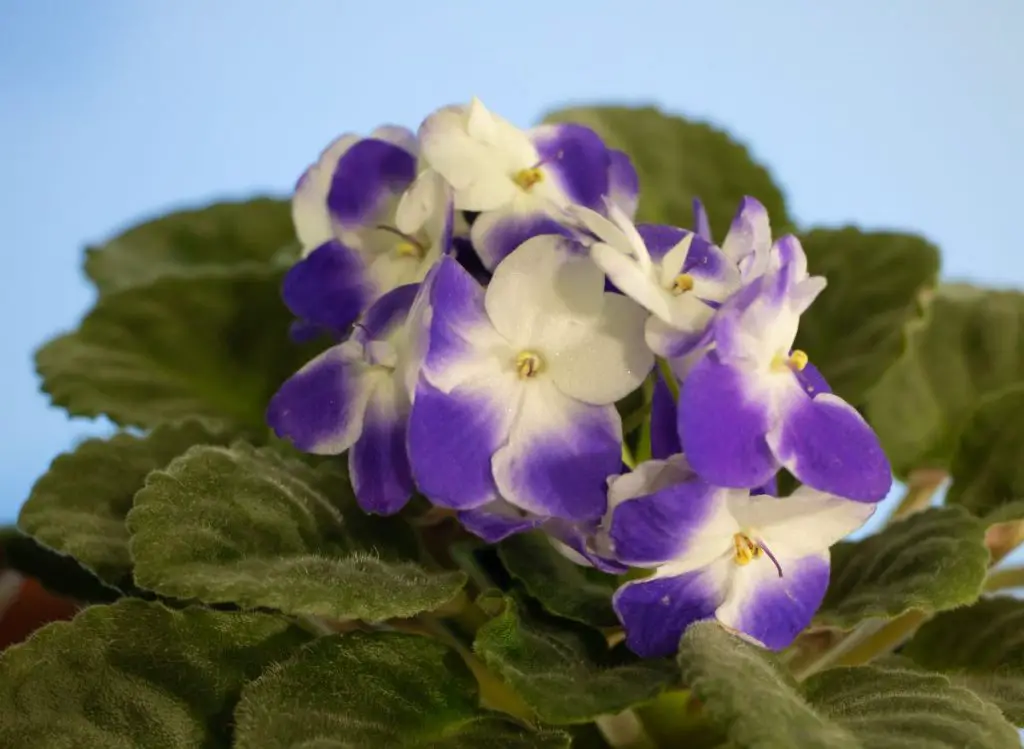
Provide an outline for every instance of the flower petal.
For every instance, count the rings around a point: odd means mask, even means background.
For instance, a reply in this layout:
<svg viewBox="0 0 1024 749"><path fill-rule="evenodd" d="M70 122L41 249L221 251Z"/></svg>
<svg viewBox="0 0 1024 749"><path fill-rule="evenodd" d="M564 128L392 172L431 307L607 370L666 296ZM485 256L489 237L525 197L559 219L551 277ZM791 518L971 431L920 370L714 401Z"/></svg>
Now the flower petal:
<svg viewBox="0 0 1024 749"><path fill-rule="evenodd" d="M714 316L714 310L707 305L699 304L693 307L697 313L692 317L689 329L679 330L655 315L650 316L645 324L644 339L650 349L657 355L670 360L676 360L696 352L711 341L707 325ZM673 367L679 375L688 370L688 367L678 368L673 361Z"/></svg>
<svg viewBox="0 0 1024 749"><path fill-rule="evenodd" d="M492 462L493 474L501 495L511 503L527 511L543 517L553 516L571 520L595 519L604 514L606 507L606 479L618 471L621 464L621 421L614 406L593 406L580 403L563 395L549 382L539 379L524 384L522 402L506 443L496 451Z"/></svg>
<svg viewBox="0 0 1024 749"><path fill-rule="evenodd" d="M673 311L668 298L661 288L657 279L652 273L653 269L646 269L634 259L611 245L599 242L590 246L590 255L596 265L605 273L616 288L667 322L673 321Z"/></svg>
<svg viewBox="0 0 1024 749"><path fill-rule="evenodd" d="M526 514L503 500L499 499L478 508L460 511L457 516L459 520L466 529L488 543L496 543L514 534L534 529L542 523L544 519Z"/></svg>
<svg viewBox="0 0 1024 749"><path fill-rule="evenodd" d="M542 528L547 535L549 542L561 555L582 566L591 566L603 572L616 575L624 574L629 571L629 567L598 553L591 546L591 542L595 540L598 524L593 522L575 523L556 518L544 522Z"/></svg>
<svg viewBox="0 0 1024 749"><path fill-rule="evenodd" d="M392 143L371 138L360 141L347 150L338 162L327 198L327 202L332 216L344 227L361 227L375 221L383 208L391 200L401 194L416 177L416 159L411 153Z"/></svg>
<svg viewBox="0 0 1024 749"><path fill-rule="evenodd" d="M323 152L316 163L309 167L299 180L296 186L292 201L292 217L297 236L305 254L335 238L334 230L327 204L327 199L334 173L340 158L349 148L360 140L360 136L353 134L345 134L333 141Z"/></svg>
<svg viewBox="0 0 1024 749"><path fill-rule="evenodd" d="M797 635L808 626L822 601L828 585L830 568L828 551L799 558L777 558L783 573L782 578L769 558L762 557L734 571L728 597L715 613L721 623L772 650L780 650L790 645ZM787 500L769 500L781 503Z"/></svg>
<svg viewBox="0 0 1024 749"><path fill-rule="evenodd" d="M676 404L669 386L662 373L656 373L651 406L650 436L651 456L656 459L663 459L682 452L681 443L678 434Z"/></svg>
<svg viewBox="0 0 1024 749"><path fill-rule="evenodd" d="M289 439L300 451L322 455L339 454L350 448L363 431L364 413L375 380L361 361L353 361L348 344L342 344L330 348L312 360L285 382L269 402L266 421L278 437Z"/></svg>
<svg viewBox="0 0 1024 749"><path fill-rule="evenodd" d="M858 501L878 502L888 494L892 483L891 467L875 433L859 413L839 397L828 393L818 395L812 399L801 393L799 397L788 398L782 408L780 423L767 434L768 445L778 460L802 482L817 489Z"/></svg>
<svg viewBox="0 0 1024 749"><path fill-rule="evenodd" d="M608 197L621 212L630 218L634 217L638 206L639 188L639 179L635 168L630 158L624 151L609 149Z"/></svg>
<svg viewBox="0 0 1024 749"><path fill-rule="evenodd" d="M339 333L344 332L357 318L373 298L375 291L361 256L354 250L337 241L330 241L320 246L290 268L283 282L282 297L289 310L299 318Z"/></svg>
<svg viewBox="0 0 1024 749"><path fill-rule="evenodd" d="M359 321L361 337L367 340L383 340L393 333L396 329L406 321L415 299L419 290L419 284L408 284L391 290L383 295L370 306Z"/></svg>
<svg viewBox="0 0 1024 749"><path fill-rule="evenodd" d="M558 235L571 238L571 232L547 213L534 201L513 200L504 207L481 214L471 226L470 237L473 245L487 269L492 271L509 255L530 238L542 235Z"/></svg>
<svg viewBox="0 0 1024 749"><path fill-rule="evenodd" d="M414 235L427 223L428 219L444 209L445 194L449 189L442 176L435 170L428 168L421 171L401 197L395 211L395 228L407 235Z"/></svg>
<svg viewBox="0 0 1024 749"><path fill-rule="evenodd" d="M410 498L414 489L406 447L408 412L408 402L400 382L394 377L378 378L366 407L362 433L349 452L349 471L357 501L364 511L390 516L403 508Z"/></svg>
<svg viewBox="0 0 1024 749"><path fill-rule="evenodd" d="M591 129L578 124L564 123L543 125L530 130L527 134L537 150L542 171L552 176L563 193L574 203L593 209L601 209L604 197L609 194L609 172L611 161L608 150L601 138Z"/></svg>
<svg viewBox="0 0 1024 749"><path fill-rule="evenodd" d="M710 243L714 242L713 241L709 218L705 207L699 198L692 199L692 208L694 216L694 232L703 239Z"/></svg>
<svg viewBox="0 0 1024 749"><path fill-rule="evenodd" d="M625 629L627 646L636 654L645 658L655 658L673 655L678 651L680 638L687 627L694 622L711 618L723 599L723 565L719 564L702 570L676 576L656 577L628 582L617 590L612 599L613 606Z"/></svg>
<svg viewBox="0 0 1024 749"><path fill-rule="evenodd" d="M772 245L770 221L767 210L762 203L751 197L744 197L733 219L728 233L721 246L722 251L731 262L735 264L751 254L767 255Z"/></svg>

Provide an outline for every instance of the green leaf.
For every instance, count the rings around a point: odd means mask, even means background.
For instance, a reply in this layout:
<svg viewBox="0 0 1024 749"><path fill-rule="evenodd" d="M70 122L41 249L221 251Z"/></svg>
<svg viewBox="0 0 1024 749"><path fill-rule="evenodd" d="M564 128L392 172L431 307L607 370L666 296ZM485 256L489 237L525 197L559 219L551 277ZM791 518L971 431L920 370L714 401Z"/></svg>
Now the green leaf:
<svg viewBox="0 0 1024 749"><path fill-rule="evenodd" d="M971 603L979 598L987 570L989 554L984 544L985 525L959 507L929 509L896 522L879 533L857 542L844 542L833 547L830 585L817 616L818 623L848 629L862 620L875 617L893 618L911 610L918 610L928 613L942 611Z"/></svg>
<svg viewBox="0 0 1024 749"><path fill-rule="evenodd" d="M701 622L690 627L682 639L679 660L684 679L703 704L706 717L728 734L729 746L738 749L900 749L1018 749L1020 745L1015 729L1001 717L999 710L942 675L925 673L915 669L869 666L842 668L821 672L798 686L773 655L728 633L715 622Z"/></svg>
<svg viewBox="0 0 1024 749"><path fill-rule="evenodd" d="M863 232L855 228L816 229L800 236L807 255L809 271L827 278L828 286L801 319L796 348L805 350L835 392L849 402L860 405L867 393L899 358L904 348L906 323L920 316L921 297L935 285L939 270L939 254L937 248L922 238L908 234L881 232Z"/></svg>
<svg viewBox="0 0 1024 749"><path fill-rule="evenodd" d="M174 611L157 604L126 598L113 605L88 607L72 621L47 625L23 645L12 647L0 655L0 745L7 749L227 749L230 743L230 718L244 684L258 677L273 662L284 659L309 639L307 634L278 617L263 614L217 612L196 608Z"/></svg>
<svg viewBox="0 0 1024 749"><path fill-rule="evenodd" d="M92 603L110 603L121 597L125 592L103 582L91 571L69 556L56 552L15 528L5 528L0 533L0 569L8 568L35 579L51 593L81 602Z"/></svg>
<svg viewBox="0 0 1024 749"><path fill-rule="evenodd" d="M1024 723L1024 601L1009 597L994 597L981 600L971 606L943 613L923 625L911 640L902 649L901 654L910 658L926 668L948 673L955 682L964 684L1001 708L1006 717L1020 727Z"/></svg>
<svg viewBox="0 0 1024 749"><path fill-rule="evenodd" d="M108 416L117 425L148 427L193 416L263 431L266 403L280 384L309 358L311 351L293 345L287 335L292 318L279 298L281 270L238 270L234 273L192 277L165 277L145 286L131 288L102 297L77 330L49 342L36 353L37 368L52 402L76 416Z"/></svg>
<svg viewBox="0 0 1024 749"><path fill-rule="evenodd" d="M1024 381L1024 294L1013 291L994 291L957 284L940 286L931 301L925 320L911 328L906 352L878 383L867 398L866 415L878 433L898 476L919 468L944 468L950 465L964 426L985 397Z"/></svg>
<svg viewBox="0 0 1024 749"><path fill-rule="evenodd" d="M505 598L503 612L478 629L473 649L488 666L511 686L545 723L570 724L590 721L601 715L614 714L654 698L676 679L675 667L668 661L646 660L610 653L604 637L595 630L565 623L561 627L552 622L531 621L512 598Z"/></svg>
<svg viewBox="0 0 1024 749"><path fill-rule="evenodd" d="M245 264L262 266L288 258L288 247L296 242L289 205L287 201L261 197L239 202L226 202L167 214L132 227L100 246L86 248L85 272L103 295L132 286L144 285L164 276L176 276L210 272Z"/></svg>
<svg viewBox="0 0 1024 749"><path fill-rule="evenodd" d="M277 609L287 613L374 621L410 616L440 606L455 596L466 582L462 572L429 573L414 562L415 538L402 520L369 517L356 508L346 476L331 463L315 469L299 461L287 459L270 448L256 449L242 443L230 448L196 447L149 477L127 518L136 581L141 587L176 598Z"/></svg>
<svg viewBox="0 0 1024 749"><path fill-rule="evenodd" d="M36 483L19 516L19 527L45 545L63 554L70 555L108 584L118 588L130 586L132 565L128 549L128 532L125 526L125 518L132 505L133 498L151 471L165 467L171 460L196 444L226 444L229 436L194 421L173 425L163 425L144 437L118 433L110 439L89 439L70 452L58 456L44 475Z"/></svg>
<svg viewBox="0 0 1024 749"><path fill-rule="evenodd" d="M555 550L543 533L513 535L498 546L499 557L510 574L521 582L526 591L552 614L596 627L616 627L619 622L611 606L611 596L619 585L616 577L591 568L575 564Z"/></svg>
<svg viewBox="0 0 1024 749"><path fill-rule="evenodd" d="M663 223L690 228L694 227L692 199L697 196L704 202L717 240L722 240L743 197L749 195L761 201L769 211L774 233L781 235L793 225L786 210L784 196L765 167L755 161L746 147L721 130L710 125L663 113L652 107L634 108L614 107L584 107L564 109L547 115L544 122L573 122L592 128L612 147L625 151L632 159L639 176L640 202L637 220L641 222Z"/></svg>
<svg viewBox="0 0 1024 749"><path fill-rule="evenodd" d="M496 713L479 710L476 684L457 654L431 639L396 633L355 633L318 639L293 658L246 688L236 713L236 749L449 749L552 749L568 747L568 736L554 732L535 732Z"/></svg>
<svg viewBox="0 0 1024 749"><path fill-rule="evenodd" d="M946 496L947 503L962 505L978 516L984 517L1024 498L1024 463L1020 460L1024 451L1024 383L984 399L965 426L952 462L951 474L954 481Z"/></svg>

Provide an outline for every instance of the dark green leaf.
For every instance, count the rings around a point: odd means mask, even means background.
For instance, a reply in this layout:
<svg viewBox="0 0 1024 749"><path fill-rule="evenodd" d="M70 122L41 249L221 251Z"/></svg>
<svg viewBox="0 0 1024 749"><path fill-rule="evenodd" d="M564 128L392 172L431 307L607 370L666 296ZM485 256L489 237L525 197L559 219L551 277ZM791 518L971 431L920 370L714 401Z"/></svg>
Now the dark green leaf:
<svg viewBox="0 0 1024 749"><path fill-rule="evenodd" d="M237 711L236 749L478 749L552 749L568 747L568 736L553 732L535 732L496 713L479 710L476 684L456 654L438 643L425 638L394 633L355 633L344 636L324 637L310 644L297 656L246 688Z"/></svg>
<svg viewBox="0 0 1024 749"><path fill-rule="evenodd" d="M196 444L226 444L229 437L198 422L186 422L175 425L163 425L144 437L121 433L109 439L90 439L79 445L74 451L58 456L47 471L36 483L19 516L19 527L47 546L61 553L71 555L109 585L120 587L130 583L131 561L128 550L128 533L124 523L134 497L151 471L165 467L171 460Z"/></svg>
<svg viewBox="0 0 1024 749"><path fill-rule="evenodd" d="M994 597L981 600L971 606L943 613L923 625L901 652L926 668L947 673L957 682L962 683L1000 707L1008 719L1019 725L1024 725L1024 601L1008 597Z"/></svg>
<svg viewBox="0 0 1024 749"><path fill-rule="evenodd" d="M536 713L542 721L554 724L566 724L586 722L603 715L616 713L654 698L676 678L675 669L669 661L641 660L634 657L614 657L609 653L605 639L597 631L568 623L558 626L553 622L531 621L512 598L506 598L503 611L478 630L473 648L488 667L506 681Z"/></svg>
<svg viewBox="0 0 1024 749"><path fill-rule="evenodd" d="M867 397L867 416L878 433L898 475L920 468L944 468L949 466L965 424L985 397L1024 381L1024 294L1011 291L994 291L959 285L940 285L929 306L926 320L912 328L904 356L888 371Z"/></svg>
<svg viewBox="0 0 1024 749"><path fill-rule="evenodd" d="M860 404L868 392L897 360L904 349L905 324L920 315L920 301L924 292L934 287L939 271L938 249L922 238L908 234L864 232L854 228L816 229L800 236L807 254L809 271L827 278L828 286L802 317L796 347L806 351L836 393L854 404Z"/></svg>
<svg viewBox="0 0 1024 749"><path fill-rule="evenodd" d="M73 558L50 549L31 537L14 528L4 529L0 534L0 568L9 568L36 580L53 594L88 603L108 603L122 597L123 591L102 582L96 575Z"/></svg>
<svg viewBox="0 0 1024 749"><path fill-rule="evenodd" d="M954 482L947 494L946 502L964 506L976 515L984 517L1024 498L1024 383L984 399L965 426L952 462L951 474Z"/></svg>
<svg viewBox="0 0 1024 749"><path fill-rule="evenodd" d="M107 416L119 425L148 427L195 416L263 431L266 404L279 385L307 359L311 351L299 349L287 338L291 317L278 296L282 271L240 270L233 274L164 278L145 286L131 288L102 297L77 330L47 343L36 355L37 367L51 401L77 416Z"/></svg>
<svg viewBox="0 0 1024 749"><path fill-rule="evenodd" d="M618 585L617 578L594 569L578 565L567 559L552 547L546 536L540 533L514 535L499 545L499 555L508 572L522 583L527 592L553 614L597 627L612 627L620 624L611 606L611 597Z"/></svg>
<svg viewBox="0 0 1024 749"><path fill-rule="evenodd" d="M0 655L0 747L14 749L228 749L230 717L244 684L258 677L270 663L286 658L308 639L308 635L279 617L249 613L225 613L193 608L173 612L160 604L124 599L113 605L88 607L72 621L52 624L42 629L23 645L12 647Z"/></svg>
<svg viewBox="0 0 1024 749"><path fill-rule="evenodd" d="M290 212L290 204L286 201L262 197L240 202L228 202L171 213L132 227L100 246L86 249L85 273L104 294L132 286L145 285L161 277L210 272L248 263L264 266L287 256L289 247L296 242Z"/></svg>
<svg viewBox="0 0 1024 749"><path fill-rule="evenodd" d="M834 669L817 674L798 687L773 655L732 635L712 621L692 625L682 639L679 659L685 681L704 705L705 715L729 735L729 746L738 749L956 749L1018 749L1019 740L1013 727L1004 720L997 709L944 676L911 669L871 666Z"/></svg>
<svg viewBox="0 0 1024 749"><path fill-rule="evenodd" d="M561 110L547 115L545 122L573 122L590 127L603 137L609 146L625 151L632 159L639 175L640 203L637 221L693 227L692 199L697 196L704 202L717 240L722 241L743 196L750 195L761 201L768 209L774 232L780 235L791 226L782 193L765 167L755 161L746 147L721 130L707 124L665 114L652 107L582 107Z"/></svg>
<svg viewBox="0 0 1024 749"><path fill-rule="evenodd" d="M927 509L893 524L878 534L856 542L844 542L833 547L830 585L818 617L818 623L848 629L864 619L876 617L892 618L911 610L919 610L929 613L946 610L971 603L980 595L990 556L984 544L985 525L958 507Z"/></svg>
<svg viewBox="0 0 1024 749"><path fill-rule="evenodd" d="M401 520L370 517L357 510L345 475L329 463L315 469L304 463L286 458L270 448L256 449L242 443L230 448L196 447L171 463L165 470L151 473L127 518L137 585L174 598L278 609L287 613L373 621L409 616L438 607L456 595L466 580L461 572L429 573L412 561L416 546L410 530Z"/></svg>

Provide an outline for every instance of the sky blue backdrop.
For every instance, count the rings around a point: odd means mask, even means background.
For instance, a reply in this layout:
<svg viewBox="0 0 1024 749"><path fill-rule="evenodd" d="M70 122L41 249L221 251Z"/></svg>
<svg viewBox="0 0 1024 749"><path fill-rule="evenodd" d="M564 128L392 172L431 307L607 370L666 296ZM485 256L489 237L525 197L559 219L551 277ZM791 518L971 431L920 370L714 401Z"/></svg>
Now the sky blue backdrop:
<svg viewBox="0 0 1024 749"><path fill-rule="evenodd" d="M74 324L93 301L79 270L81 248L134 221L179 205L262 191L282 192L339 130L366 130L383 121L414 125L432 107L478 95L494 110L522 125L533 123L545 109L576 102L653 103L726 126L770 166L789 196L792 212L803 224L859 223L868 228L906 228L921 232L944 248L946 275L1002 285L1024 285L1020 241L1024 57L1016 47L1024 36L1024 3L1019 0L777 0L656 1L530 0L502 4L465 0L371 2L286 0L0 0L0 212L2 235L0 390L5 396L0 468L0 522L12 519L32 484L55 454L107 425L68 419L39 395L29 356L37 343Z"/></svg>

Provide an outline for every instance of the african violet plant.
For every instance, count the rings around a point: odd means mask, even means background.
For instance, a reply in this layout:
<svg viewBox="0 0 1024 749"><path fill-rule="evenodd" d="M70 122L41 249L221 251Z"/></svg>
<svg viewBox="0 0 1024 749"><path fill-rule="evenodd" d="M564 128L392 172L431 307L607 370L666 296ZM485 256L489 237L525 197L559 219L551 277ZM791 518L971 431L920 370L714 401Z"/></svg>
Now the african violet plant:
<svg viewBox="0 0 1024 749"><path fill-rule="evenodd" d="M990 593L1022 584L1022 571L1000 564L1023 538L1024 304L1019 293L937 284L937 250L908 234L795 227L767 173L721 132L646 109L570 109L524 132L475 101L430 113L416 133L392 126L335 140L301 178L291 199L224 203L154 219L87 253L86 270L100 297L77 331L44 345L36 358L45 391L73 416L106 416L125 430L58 457L24 504L9 555L50 586L83 602L74 621L49 625L0 656L0 745L7 747L260 747L838 747L1016 747L1024 713L1024 602ZM907 486L904 499L879 532L850 542L891 489L894 473Z"/></svg>

